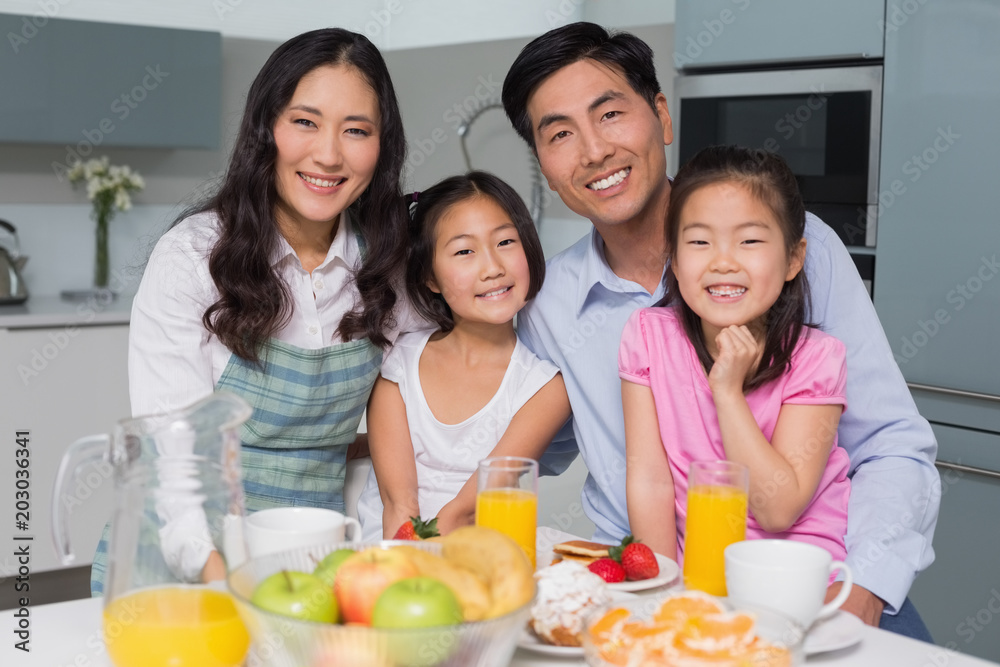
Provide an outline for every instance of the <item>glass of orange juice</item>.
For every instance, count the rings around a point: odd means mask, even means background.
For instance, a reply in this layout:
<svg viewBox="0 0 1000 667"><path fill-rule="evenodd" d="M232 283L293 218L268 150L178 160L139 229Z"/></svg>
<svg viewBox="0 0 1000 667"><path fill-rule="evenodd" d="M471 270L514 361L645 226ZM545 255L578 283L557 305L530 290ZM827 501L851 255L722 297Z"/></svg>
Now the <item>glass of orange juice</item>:
<svg viewBox="0 0 1000 667"><path fill-rule="evenodd" d="M538 463L533 459L521 457L494 457L481 460L478 469L478 490L476 504L476 525L493 528L509 536L520 545L534 568L536 551Z"/></svg>
<svg viewBox="0 0 1000 667"><path fill-rule="evenodd" d="M687 496L687 511L684 540L684 565L683 574L685 587L721 596L726 596L724 553L725 546L745 539L747 517L749 472L745 465L730 461L692 461L689 472Z"/></svg>

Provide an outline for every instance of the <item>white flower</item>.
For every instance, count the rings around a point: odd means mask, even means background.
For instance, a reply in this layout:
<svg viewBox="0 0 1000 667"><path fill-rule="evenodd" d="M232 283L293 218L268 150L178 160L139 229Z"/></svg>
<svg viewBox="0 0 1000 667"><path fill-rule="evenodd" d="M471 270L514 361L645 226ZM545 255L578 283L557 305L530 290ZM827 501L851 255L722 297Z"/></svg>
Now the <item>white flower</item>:
<svg viewBox="0 0 1000 667"><path fill-rule="evenodd" d="M115 209L123 211L129 210L132 206L130 192L143 190L145 186L144 179L127 165L111 165L107 155L84 162L78 162L66 173L74 188L84 182L88 199L94 203L95 217L107 219L113 215Z"/></svg>
<svg viewBox="0 0 1000 667"><path fill-rule="evenodd" d="M117 190L115 194L115 206L122 211L128 211L131 207L131 202L128 193L124 190Z"/></svg>

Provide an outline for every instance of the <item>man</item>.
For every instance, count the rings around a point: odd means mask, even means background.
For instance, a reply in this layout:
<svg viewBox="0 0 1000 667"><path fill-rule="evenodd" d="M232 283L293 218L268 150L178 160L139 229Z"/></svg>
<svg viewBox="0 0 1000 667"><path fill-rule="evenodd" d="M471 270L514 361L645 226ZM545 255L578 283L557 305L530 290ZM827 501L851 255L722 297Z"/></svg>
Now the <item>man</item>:
<svg viewBox="0 0 1000 667"><path fill-rule="evenodd" d="M548 263L544 289L519 315L519 336L536 354L557 364L563 372L574 415L542 460L549 472L562 472L579 450L590 471L583 490L584 510L597 527L595 539L614 542L629 532L626 506L624 432L617 355L623 325L635 309L651 306L663 297L662 277L665 264L664 217L671 193L663 147L674 139L666 99L657 83L651 48L627 32L611 35L595 24L579 23L550 31L527 45L507 73L502 93L505 110L516 130L533 148L549 185L571 210L593 222L592 232ZM938 448L929 424L918 415L869 298L845 247L830 228L810 214L806 226L807 250L806 269L812 293L810 320L845 343L848 354L848 408L840 422L839 441L851 458L852 488L846 542L855 585L844 607L869 624L930 641L929 633L906 596L916 574L933 561L931 544L940 498L940 481L933 463ZM828 590L828 600L840 589L839 581Z"/></svg>

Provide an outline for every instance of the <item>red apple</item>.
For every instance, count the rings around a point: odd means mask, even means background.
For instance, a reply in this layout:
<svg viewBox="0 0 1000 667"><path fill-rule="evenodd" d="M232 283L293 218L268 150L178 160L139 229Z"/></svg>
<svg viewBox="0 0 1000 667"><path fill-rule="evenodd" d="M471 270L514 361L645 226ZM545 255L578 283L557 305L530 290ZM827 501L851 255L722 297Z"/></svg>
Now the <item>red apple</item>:
<svg viewBox="0 0 1000 667"><path fill-rule="evenodd" d="M333 588L336 595L344 622L371 625L372 612L379 597L386 588L398 580L419 575L418 570L402 552L373 546L346 559L336 571Z"/></svg>
<svg viewBox="0 0 1000 667"><path fill-rule="evenodd" d="M331 591L333 585L336 573L342 563L358 552L354 549L344 548L335 550L322 559L317 565L313 573L331 586Z"/></svg>

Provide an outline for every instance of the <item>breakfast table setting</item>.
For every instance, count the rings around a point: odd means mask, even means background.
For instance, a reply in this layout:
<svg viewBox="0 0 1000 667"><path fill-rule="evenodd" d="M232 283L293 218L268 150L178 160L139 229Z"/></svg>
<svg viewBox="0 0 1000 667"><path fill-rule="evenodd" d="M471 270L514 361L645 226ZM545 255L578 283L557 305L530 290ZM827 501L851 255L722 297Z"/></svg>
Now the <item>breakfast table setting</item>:
<svg viewBox="0 0 1000 667"><path fill-rule="evenodd" d="M122 421L113 435L90 435L70 445L55 480L56 498L63 497L83 464L107 460L115 466L116 504L94 560L92 584L103 596L42 605L32 604L27 586L14 609L0 613L6 620L0 666L53 667L533 667L583 665L613 667L653 664L786 666L799 665L972 667L991 663L864 625L858 618L839 608L853 584L850 568L819 546L791 540L745 539L746 473L728 461L694 462L715 480L698 488L705 495L698 519L690 510L682 565L630 536L619 545L602 544L547 526L538 526L538 461L517 457L491 457L478 462L475 523L437 536L433 524L412 516L389 541L363 542L358 521L330 508L275 506L247 513L243 500L237 430L250 408L236 396L220 392L173 414ZM55 502L53 543L63 564L78 563L70 537L71 503ZM834 572L844 579L840 593L828 603L823 599Z"/></svg>
<svg viewBox="0 0 1000 667"><path fill-rule="evenodd" d="M13 648L16 640L9 634L0 652L0 664L13 667L113 667L106 648L101 627L102 599L96 597L30 607L30 653ZM819 623L810 633L823 633L826 644L811 650L807 634L805 664L838 667L873 667L912 665L916 667L970 667L995 664L941 647L914 640L856 622L842 622L846 612L840 612L827 622L837 626L831 633ZM528 639L525 631L510 663L511 667L565 667L585 665L582 649L561 649L557 647L543 647ZM543 565L554 544L581 538L544 525L537 530L539 565ZM658 578L651 587L633 592L637 595L654 597L678 588L680 583L675 569L672 575ZM246 660L247 667L268 664L264 650ZM11 627L15 610L0 612Z"/></svg>

